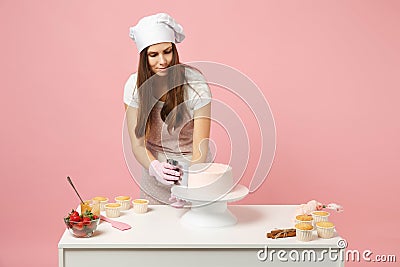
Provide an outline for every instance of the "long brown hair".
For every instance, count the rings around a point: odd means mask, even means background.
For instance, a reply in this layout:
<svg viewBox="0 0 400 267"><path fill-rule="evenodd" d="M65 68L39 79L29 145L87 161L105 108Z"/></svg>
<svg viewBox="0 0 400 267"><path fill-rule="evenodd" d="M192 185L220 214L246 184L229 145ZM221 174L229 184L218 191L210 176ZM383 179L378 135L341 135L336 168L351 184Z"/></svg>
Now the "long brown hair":
<svg viewBox="0 0 400 267"><path fill-rule="evenodd" d="M162 119L167 125L168 132L169 132L178 127L183 123L184 115L187 111L186 105L184 103L185 94L183 85L187 83L185 76L185 67L190 67L186 65L180 64L178 52L174 43L172 43L172 60L169 67L174 66L173 68L168 69L168 91L166 94L166 99L160 113ZM137 86L139 101L137 125L136 124L135 133L138 138L146 136L152 127L152 123L149 119L157 100L155 100L152 96L151 80L149 80L154 74L151 70L148 60L147 47L140 54L136 88Z"/></svg>

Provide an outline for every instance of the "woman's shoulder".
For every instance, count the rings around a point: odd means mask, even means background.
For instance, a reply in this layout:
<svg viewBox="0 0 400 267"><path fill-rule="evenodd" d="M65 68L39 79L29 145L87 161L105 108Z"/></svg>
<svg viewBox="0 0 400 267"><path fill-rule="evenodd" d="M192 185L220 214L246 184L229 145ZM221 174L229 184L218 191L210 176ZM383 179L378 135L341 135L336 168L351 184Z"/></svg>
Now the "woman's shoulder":
<svg viewBox="0 0 400 267"><path fill-rule="evenodd" d="M126 103L128 105L136 107L138 101L137 90L135 90L136 87L137 73L132 73L128 78L125 84L124 89L124 103Z"/></svg>
<svg viewBox="0 0 400 267"><path fill-rule="evenodd" d="M137 77L137 73L133 73L131 74L130 74L125 84L125 91L128 91L126 90L133 92L135 87L136 87Z"/></svg>
<svg viewBox="0 0 400 267"><path fill-rule="evenodd" d="M186 81L189 86L188 86L190 90L188 91L195 91L198 93L202 91L209 91L209 88L206 79L200 70L197 69L193 67L186 65L185 66L185 75Z"/></svg>
<svg viewBox="0 0 400 267"><path fill-rule="evenodd" d="M211 101L212 95L210 89L206 80L201 71L193 67L188 66L187 68L185 65L185 74L187 82L189 86L187 86L188 101L187 104L190 110L196 110L202 107L207 104Z"/></svg>
<svg viewBox="0 0 400 267"><path fill-rule="evenodd" d="M127 82L134 82L136 85L137 76L137 72L130 74L127 80Z"/></svg>
<svg viewBox="0 0 400 267"><path fill-rule="evenodd" d="M205 81L205 78L201 72L201 71L196 68L189 65L185 65L185 76L188 81L189 82L198 80L201 81Z"/></svg>

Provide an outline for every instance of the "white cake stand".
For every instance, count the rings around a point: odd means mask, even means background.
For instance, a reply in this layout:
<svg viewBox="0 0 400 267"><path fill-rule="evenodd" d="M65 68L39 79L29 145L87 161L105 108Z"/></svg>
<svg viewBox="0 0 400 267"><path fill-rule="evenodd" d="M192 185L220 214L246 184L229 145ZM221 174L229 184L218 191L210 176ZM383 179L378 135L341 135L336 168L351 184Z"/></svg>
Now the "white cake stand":
<svg viewBox="0 0 400 267"><path fill-rule="evenodd" d="M181 221L184 224L201 227L224 227L233 225L237 223L237 219L229 210L226 203L237 201L243 199L249 192L248 188L242 185L237 185L233 190L224 196L217 199L211 198L204 196L196 195L191 188L180 186L174 186L171 190L172 194L178 198L192 203L191 209L182 216Z"/></svg>

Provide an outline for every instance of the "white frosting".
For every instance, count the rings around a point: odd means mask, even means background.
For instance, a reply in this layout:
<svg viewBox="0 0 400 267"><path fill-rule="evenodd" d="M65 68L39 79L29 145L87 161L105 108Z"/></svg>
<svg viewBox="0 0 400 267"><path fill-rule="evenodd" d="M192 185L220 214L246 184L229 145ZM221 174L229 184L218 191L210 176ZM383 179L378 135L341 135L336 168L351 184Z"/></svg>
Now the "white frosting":
<svg viewBox="0 0 400 267"><path fill-rule="evenodd" d="M189 170L188 184L188 188L195 190L195 195L203 195L217 198L221 197L230 192L233 186L233 181L232 168L228 165L217 163L202 163L200 164L196 164L191 166Z"/></svg>

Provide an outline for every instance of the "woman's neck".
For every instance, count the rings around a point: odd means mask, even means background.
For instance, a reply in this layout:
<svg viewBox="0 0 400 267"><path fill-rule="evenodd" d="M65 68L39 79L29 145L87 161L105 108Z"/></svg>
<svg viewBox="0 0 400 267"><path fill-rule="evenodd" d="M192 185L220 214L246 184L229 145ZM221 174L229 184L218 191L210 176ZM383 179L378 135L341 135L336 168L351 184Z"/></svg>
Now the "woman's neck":
<svg viewBox="0 0 400 267"><path fill-rule="evenodd" d="M166 76L159 76L156 74L152 77L153 81L153 93L154 97L162 101L165 101L165 94L168 90L168 85L167 87L168 81L168 77Z"/></svg>
<svg viewBox="0 0 400 267"><path fill-rule="evenodd" d="M153 80L153 85L156 87L162 87L166 86L168 79L168 77L166 76L160 76L156 74L154 74L152 78Z"/></svg>

